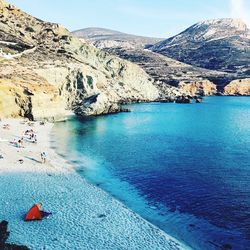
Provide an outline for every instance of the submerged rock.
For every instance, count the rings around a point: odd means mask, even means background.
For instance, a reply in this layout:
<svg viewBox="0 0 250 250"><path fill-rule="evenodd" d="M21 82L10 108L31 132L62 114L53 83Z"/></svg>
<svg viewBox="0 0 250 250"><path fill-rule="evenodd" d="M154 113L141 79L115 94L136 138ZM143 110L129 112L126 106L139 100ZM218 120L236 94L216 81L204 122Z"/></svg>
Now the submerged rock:
<svg viewBox="0 0 250 250"><path fill-rule="evenodd" d="M203 102L203 98L201 97L196 97L194 98L197 104L198 103L202 103Z"/></svg>
<svg viewBox="0 0 250 250"><path fill-rule="evenodd" d="M190 104L192 103L192 97L186 96L181 96L177 98L175 102L177 103Z"/></svg>

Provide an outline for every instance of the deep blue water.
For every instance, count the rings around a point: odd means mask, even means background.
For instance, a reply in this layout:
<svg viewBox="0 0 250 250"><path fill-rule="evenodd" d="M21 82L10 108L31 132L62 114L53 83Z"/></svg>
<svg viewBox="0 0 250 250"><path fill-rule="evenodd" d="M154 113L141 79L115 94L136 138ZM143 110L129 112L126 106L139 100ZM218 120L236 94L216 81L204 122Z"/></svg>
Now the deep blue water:
<svg viewBox="0 0 250 250"><path fill-rule="evenodd" d="M250 97L208 97L203 104L166 104L156 103L131 105L132 112L99 117L82 120L74 120L56 124L53 131L53 145L59 153L76 165L77 171L91 182L107 191L145 218L165 231L195 249L250 249Z"/></svg>

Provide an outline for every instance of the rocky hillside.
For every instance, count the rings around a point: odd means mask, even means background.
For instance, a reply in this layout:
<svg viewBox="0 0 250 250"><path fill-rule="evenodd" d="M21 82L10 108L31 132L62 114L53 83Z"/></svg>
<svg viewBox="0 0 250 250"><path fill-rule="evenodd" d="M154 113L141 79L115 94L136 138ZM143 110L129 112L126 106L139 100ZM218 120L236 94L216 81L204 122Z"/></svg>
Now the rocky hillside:
<svg viewBox="0 0 250 250"><path fill-rule="evenodd" d="M78 30L73 32L73 34L82 39L84 39L93 43L96 47L101 49L104 48L125 47L123 48L140 48L149 47L162 40L164 39L160 38L155 38L139 36L123 33L121 32L108 29L100 28L86 28L84 29Z"/></svg>
<svg viewBox="0 0 250 250"><path fill-rule="evenodd" d="M0 0L0 116L24 116L35 119L45 117L53 119L59 119L72 112L81 115L95 115L115 112L120 110L118 103L134 101L151 101L159 98L159 91L149 76L143 69L136 65L118 58L96 48L88 43L84 43L74 36L62 26L42 21L27 14L2 0ZM166 88L164 96L168 97L169 93Z"/></svg>
<svg viewBox="0 0 250 250"><path fill-rule="evenodd" d="M158 43L151 48L153 51L191 65L208 69L223 71L231 73L237 73L238 78L246 77L250 75L250 32L246 24L239 20L235 19L217 19L215 20L211 20L198 23L192 26L181 33L175 36Z"/></svg>
<svg viewBox="0 0 250 250"><path fill-rule="evenodd" d="M90 29L85 29L85 40L99 47L104 51L137 64L142 68L154 79L155 85L161 89L171 86L177 87L185 92L192 86L192 92L194 92L194 86L196 86L196 93L203 93L208 81L216 86L216 93L223 94L225 86L232 81L250 77L250 52L249 31L246 25L239 20L229 19L216 19L202 22L194 25L178 35L160 42L146 49L141 46L135 46L132 44L125 46L121 44L107 43L107 38L105 30L99 29L97 33L92 33ZM245 91L245 86L242 86L242 94L249 95ZM212 93L209 90L204 93ZM185 87L183 84L189 84ZM76 33L76 35L82 36Z"/></svg>
<svg viewBox="0 0 250 250"><path fill-rule="evenodd" d="M107 39L105 29L98 29L98 33L92 33L92 28L84 29L85 35L85 40L96 46L99 46L104 51L117 56L123 59L133 62L145 70L150 76L154 80L154 84L161 89L169 88L170 86L177 87L185 92L190 87L184 88L183 83L194 86L197 86L196 93L204 93L203 90L209 81L214 84L214 87L221 91L225 85L231 82L232 80L238 78L235 74L201 68L186 64L166 56L153 52L148 49L145 49L141 46L135 46L131 43L130 46L123 46L124 44L119 45L110 43L106 43ZM81 34L74 33L81 38ZM205 86L200 86L202 82ZM213 95L217 91L217 90L213 91ZM211 91L204 92L207 93L212 93ZM189 90L186 94L190 94Z"/></svg>
<svg viewBox="0 0 250 250"><path fill-rule="evenodd" d="M125 59L137 64L139 66L143 68L154 80L157 85L168 85L176 87L181 88L183 87L183 83L187 84L201 82L207 83L207 81L213 82L215 86L219 87L224 85L232 80L235 76L231 74L224 72L209 70L197 67L192 66L148 50L143 49L113 48L104 48L103 50L108 52L108 53L116 55L123 59Z"/></svg>

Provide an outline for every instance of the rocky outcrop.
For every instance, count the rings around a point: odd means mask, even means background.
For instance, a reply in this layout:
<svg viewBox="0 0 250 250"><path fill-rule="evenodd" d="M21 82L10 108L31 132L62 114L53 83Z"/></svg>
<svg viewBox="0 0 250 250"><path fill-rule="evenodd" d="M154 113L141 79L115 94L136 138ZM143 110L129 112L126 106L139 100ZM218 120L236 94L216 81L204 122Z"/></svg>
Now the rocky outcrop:
<svg viewBox="0 0 250 250"><path fill-rule="evenodd" d="M192 103L193 99L191 96L181 96L177 98L175 102L178 103L184 104L188 104Z"/></svg>
<svg viewBox="0 0 250 250"><path fill-rule="evenodd" d="M246 79L235 80L230 83L230 84L225 87L224 91L224 95L231 95L236 96L234 95L246 96L250 96L250 78L248 78Z"/></svg>
<svg viewBox="0 0 250 250"><path fill-rule="evenodd" d="M195 81L191 82L185 81L187 82L181 81L178 86L186 95L195 96L208 96L215 95L217 92L217 88L215 84L208 80L204 80L200 81Z"/></svg>
<svg viewBox="0 0 250 250"><path fill-rule="evenodd" d="M0 0L0 47L3 53L10 55L10 58L0 57L0 112L1 116L24 116L33 119L45 118L54 120L62 118L73 112L79 115L96 115L122 111L118 103L140 101L153 101L159 97L159 90L154 86L152 81L145 71L135 64L125 61L100 50L89 44L81 41L60 25L44 22L25 13L15 7Z"/></svg>
<svg viewBox="0 0 250 250"><path fill-rule="evenodd" d="M41 86L35 86L30 83L26 84L17 81L8 81L8 79L2 79L0 82L0 117L26 117L30 119L39 119L46 118L52 120L59 120L66 116L70 114L66 109L65 105L62 99L57 94L57 89L52 86L44 84L41 88Z"/></svg>

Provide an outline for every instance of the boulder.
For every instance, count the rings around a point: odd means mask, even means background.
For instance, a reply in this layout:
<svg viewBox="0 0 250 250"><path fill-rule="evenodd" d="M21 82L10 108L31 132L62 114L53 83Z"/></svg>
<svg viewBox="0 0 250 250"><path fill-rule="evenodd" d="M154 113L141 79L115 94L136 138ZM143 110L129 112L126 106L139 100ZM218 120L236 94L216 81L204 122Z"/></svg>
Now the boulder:
<svg viewBox="0 0 250 250"><path fill-rule="evenodd" d="M189 104L192 103L192 98L191 98L188 96L181 96L177 97L178 98L174 101L177 103Z"/></svg>

